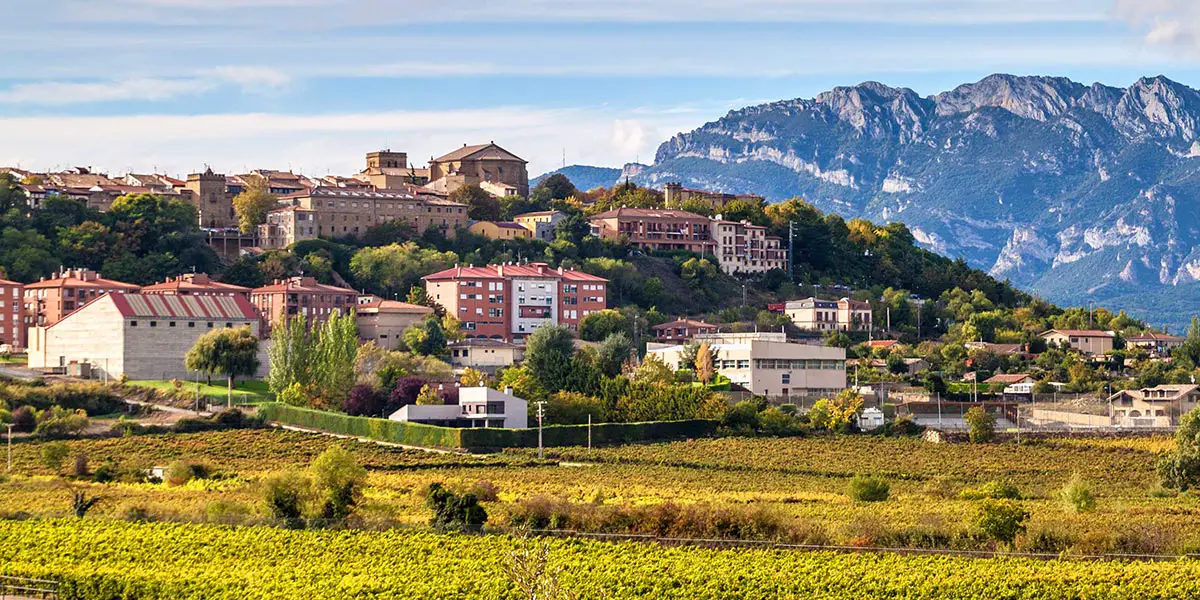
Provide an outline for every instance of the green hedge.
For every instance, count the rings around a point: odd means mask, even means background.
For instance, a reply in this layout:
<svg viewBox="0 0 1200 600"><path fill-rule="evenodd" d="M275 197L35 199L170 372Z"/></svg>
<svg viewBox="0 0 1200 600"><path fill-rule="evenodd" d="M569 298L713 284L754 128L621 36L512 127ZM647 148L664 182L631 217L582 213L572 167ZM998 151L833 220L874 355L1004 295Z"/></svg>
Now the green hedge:
<svg viewBox="0 0 1200 600"><path fill-rule="evenodd" d="M389 442L430 447L476 449L488 449L537 446L538 429L450 428L364 417L357 417L296 407L279 403L260 404L259 411L269 421ZM638 423L614 423L596 424L592 426L592 444L631 443L676 438L690 438L711 436L716 432L719 422L711 420L690 420ZM583 446L587 444L589 428L585 425L551 425L543 429L543 445L548 447Z"/></svg>

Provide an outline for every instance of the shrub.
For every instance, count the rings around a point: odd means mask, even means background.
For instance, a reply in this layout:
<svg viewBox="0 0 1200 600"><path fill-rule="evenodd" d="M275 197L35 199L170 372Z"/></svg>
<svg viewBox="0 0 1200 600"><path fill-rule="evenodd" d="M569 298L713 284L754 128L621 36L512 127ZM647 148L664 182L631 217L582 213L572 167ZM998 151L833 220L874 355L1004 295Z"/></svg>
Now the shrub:
<svg viewBox="0 0 1200 600"><path fill-rule="evenodd" d="M778 409L785 414L794 416L798 414L798 408L796 404L784 403L779 406Z"/></svg>
<svg viewBox="0 0 1200 600"><path fill-rule="evenodd" d="M183 485L194 479L205 479L211 476L211 469L206 465L202 463L183 460L178 460L171 463L168 467L166 474L166 481L169 486L178 486Z"/></svg>
<svg viewBox="0 0 1200 600"><path fill-rule="evenodd" d="M1002 543L1011 544L1019 534L1023 533L1026 529L1025 523L1031 515L1017 502L1010 500L985 499L977 511L973 521L974 525L990 538Z"/></svg>
<svg viewBox="0 0 1200 600"><path fill-rule="evenodd" d="M367 475L366 470L356 462L352 456L343 447L334 445L326 450L311 463L309 472L320 507L320 518L328 520L342 520L350 515L361 498L361 489Z"/></svg>
<svg viewBox="0 0 1200 600"><path fill-rule="evenodd" d="M245 521L250 515L250 509L243 504L227 501L220 500L210 502L205 505L205 516L208 521L222 524L233 525L239 524Z"/></svg>
<svg viewBox="0 0 1200 600"><path fill-rule="evenodd" d="M1079 473L1074 473L1070 480L1066 483L1060 493L1060 498L1064 506L1069 512L1078 513L1088 512L1095 509L1096 501L1090 486Z"/></svg>
<svg viewBox="0 0 1200 600"><path fill-rule="evenodd" d="M426 491L427 505L435 513L431 520L431 525L440 531L466 531L477 530L486 523L488 516L486 510L480 505L477 497L470 493L459 495L447 490L439 483L435 482L430 484Z"/></svg>
<svg viewBox="0 0 1200 600"><path fill-rule="evenodd" d="M959 499L970 500L995 499L1020 499L1021 495L1018 488L1010 483L997 481L989 481L977 487L964 489L958 495Z"/></svg>
<svg viewBox="0 0 1200 600"><path fill-rule="evenodd" d="M757 430L759 425L759 405L755 402L751 400L744 400L737 403L726 412L722 419L721 425L735 431L750 431Z"/></svg>
<svg viewBox="0 0 1200 600"><path fill-rule="evenodd" d="M110 458L105 461L101 466L96 469L92 476L93 482L100 483L109 483L116 480L121 475L117 463Z"/></svg>
<svg viewBox="0 0 1200 600"><path fill-rule="evenodd" d="M70 451L67 445L62 442L56 442L43 445L40 451L40 456L43 464L48 468L56 473L59 472Z"/></svg>
<svg viewBox="0 0 1200 600"><path fill-rule="evenodd" d="M967 411L964 417L969 427L969 438L972 443L985 443L990 441L994 438L996 421L994 416L982 407L976 406Z"/></svg>
<svg viewBox="0 0 1200 600"><path fill-rule="evenodd" d="M70 436L78 436L90 423L86 412L82 409L70 410L56 406L39 412L38 423L34 431L36 435L48 438L60 438Z"/></svg>
<svg viewBox="0 0 1200 600"><path fill-rule="evenodd" d="M499 486L487 480L480 480L471 486L468 492L476 496L477 499L482 502L494 502L498 501Z"/></svg>
<svg viewBox="0 0 1200 600"><path fill-rule="evenodd" d="M580 393L560 391L550 396L546 409L546 421L550 424L587 424L589 414L595 423L605 422L608 412L607 407L603 400Z"/></svg>
<svg viewBox="0 0 1200 600"><path fill-rule="evenodd" d="M281 521L289 528L298 529L303 527L303 507L309 483L300 475L288 472L273 476L264 481L262 491L262 498L269 515L273 518Z"/></svg>
<svg viewBox="0 0 1200 600"><path fill-rule="evenodd" d="M386 412L393 412L404 406L416 404L418 396L423 388L427 385L428 381L420 377L403 377L397 381L389 396L386 408Z"/></svg>
<svg viewBox="0 0 1200 600"><path fill-rule="evenodd" d="M249 417L239 409L233 409L220 412L208 418L187 418L179 420L171 427L171 431L178 433L192 433L236 429L258 428L264 426L265 418L261 416Z"/></svg>
<svg viewBox="0 0 1200 600"><path fill-rule="evenodd" d="M12 422L14 426L14 431L25 433L32 433L37 425L36 415L33 408L27 405L18 407L11 415Z"/></svg>
<svg viewBox="0 0 1200 600"><path fill-rule="evenodd" d="M90 473L88 462L88 458L86 454L81 453L81 454L76 455L73 468L73 476L80 478L88 477Z"/></svg>
<svg viewBox="0 0 1200 600"><path fill-rule="evenodd" d="M850 480L848 488L847 495L853 500L860 502L879 502L888 500L890 493L890 485L884 480L875 476L856 475Z"/></svg>
<svg viewBox="0 0 1200 600"><path fill-rule="evenodd" d="M343 411L352 416L365 416L378 417L383 413L386 402L384 396L372 386L364 384L358 384L351 389L346 400L343 404Z"/></svg>
<svg viewBox="0 0 1200 600"><path fill-rule="evenodd" d="M758 414L759 429L763 434L775 436L793 435L800 431L799 425L794 416L788 414L778 408L772 407Z"/></svg>
<svg viewBox="0 0 1200 600"><path fill-rule="evenodd" d="M277 401L294 406L306 407L310 405L311 401L309 396L298 382L293 382L277 394Z"/></svg>

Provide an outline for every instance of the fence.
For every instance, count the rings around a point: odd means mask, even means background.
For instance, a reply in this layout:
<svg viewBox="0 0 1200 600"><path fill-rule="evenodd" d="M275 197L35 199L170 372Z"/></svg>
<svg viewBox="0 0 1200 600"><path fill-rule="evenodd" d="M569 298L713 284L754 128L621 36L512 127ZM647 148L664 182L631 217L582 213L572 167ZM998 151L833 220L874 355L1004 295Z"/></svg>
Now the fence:
<svg viewBox="0 0 1200 600"><path fill-rule="evenodd" d="M0 575L0 600L21 599L57 600L59 596L59 583L51 580L39 579Z"/></svg>

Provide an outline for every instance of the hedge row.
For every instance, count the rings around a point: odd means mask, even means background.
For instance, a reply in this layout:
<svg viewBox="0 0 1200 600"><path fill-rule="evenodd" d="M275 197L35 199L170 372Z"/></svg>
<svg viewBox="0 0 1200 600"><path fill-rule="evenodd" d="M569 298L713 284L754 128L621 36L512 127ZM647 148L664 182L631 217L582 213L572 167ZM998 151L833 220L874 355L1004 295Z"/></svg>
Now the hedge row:
<svg viewBox="0 0 1200 600"><path fill-rule="evenodd" d="M269 403L258 406L260 413L269 421L389 442L431 447L474 449L488 449L537 446L538 429L450 428L364 417L354 417L342 414L306 409L279 403ZM641 442L677 438L691 438L711 436L716 432L719 422L711 420L688 420L638 423L614 423L596 424L591 427L591 442L596 445ZM588 427L584 425L549 425L543 429L543 445L549 447L582 446L588 443Z"/></svg>

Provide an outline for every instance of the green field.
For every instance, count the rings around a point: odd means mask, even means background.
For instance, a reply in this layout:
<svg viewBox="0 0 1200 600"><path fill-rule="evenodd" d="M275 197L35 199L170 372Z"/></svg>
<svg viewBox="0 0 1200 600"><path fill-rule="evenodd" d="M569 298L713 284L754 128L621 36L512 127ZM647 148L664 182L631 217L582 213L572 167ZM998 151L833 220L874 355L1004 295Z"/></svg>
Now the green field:
<svg viewBox="0 0 1200 600"><path fill-rule="evenodd" d="M234 403L255 403L269 401L272 397L266 382L262 381L243 381L236 385L233 392ZM189 381L183 383L182 391L187 394L195 394L198 388L201 396L223 401L227 398L228 390L223 381L214 380L211 386L203 382L195 383ZM151 388L164 392L174 391L174 386L170 381L152 380L130 380L125 383L128 385Z"/></svg>

